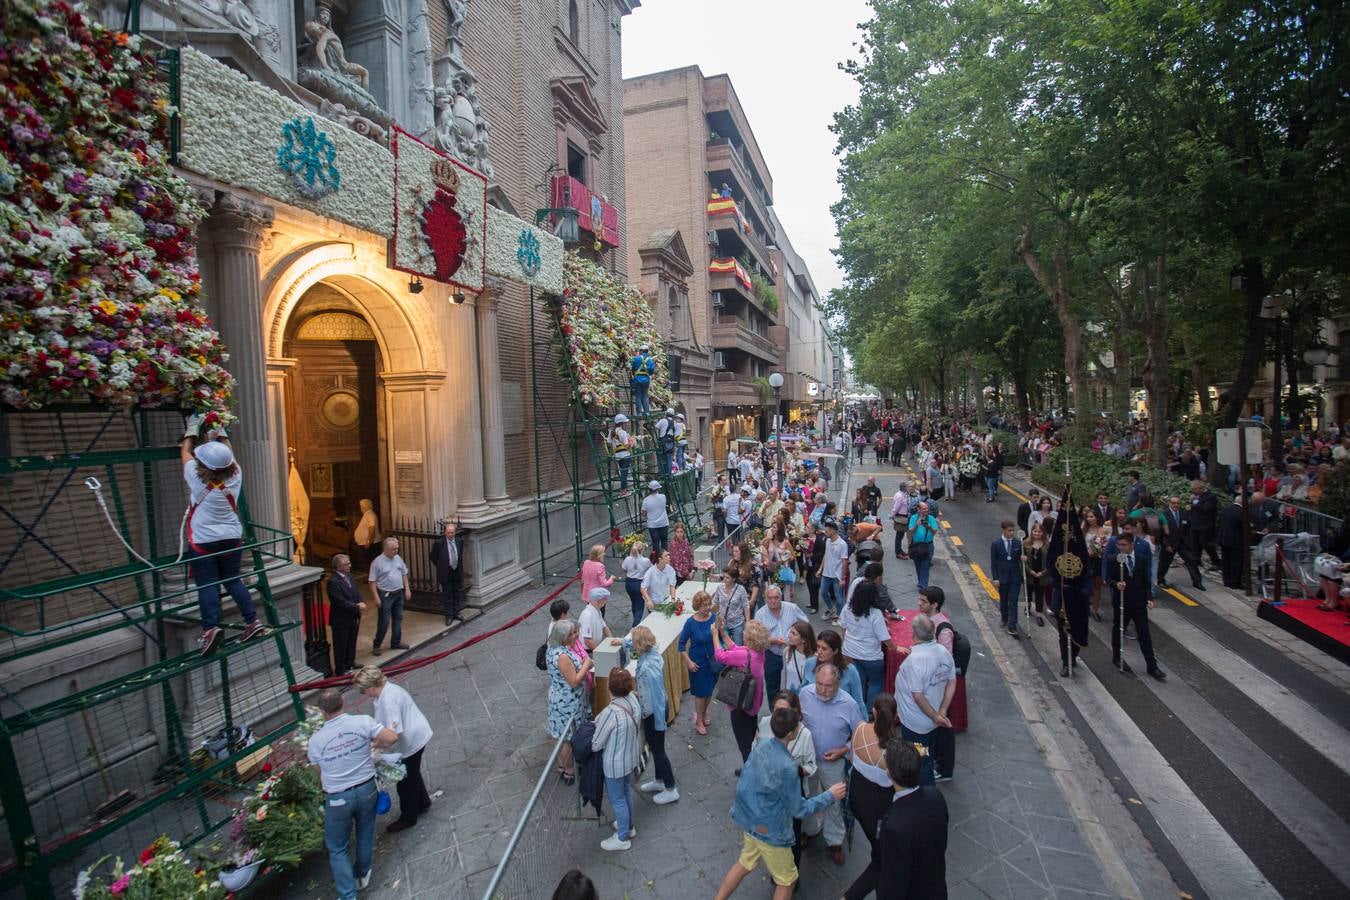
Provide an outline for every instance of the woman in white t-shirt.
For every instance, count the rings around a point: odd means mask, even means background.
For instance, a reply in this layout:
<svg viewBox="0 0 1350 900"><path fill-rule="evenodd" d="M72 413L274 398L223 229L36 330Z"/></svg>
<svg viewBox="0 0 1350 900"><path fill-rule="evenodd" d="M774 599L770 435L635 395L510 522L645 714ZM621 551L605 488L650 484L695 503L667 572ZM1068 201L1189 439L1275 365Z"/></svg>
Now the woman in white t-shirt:
<svg viewBox="0 0 1350 900"><path fill-rule="evenodd" d="M400 735L398 741L390 751L400 754L406 770L404 778L397 783L400 812L399 819L387 827L386 832L397 832L415 825L419 815L429 809L431 801L421 774L423 752L433 734L430 724L408 692L399 685L389 682L380 667L366 665L354 676L353 683L361 693L376 700L373 719Z"/></svg>
<svg viewBox="0 0 1350 900"><path fill-rule="evenodd" d="M641 593L647 611L651 611L655 604L674 600L677 576L671 563L669 550L653 551L652 558L654 564L648 569L643 577Z"/></svg>
<svg viewBox="0 0 1350 900"><path fill-rule="evenodd" d="M629 555L623 558L621 565L625 578L625 588L630 600L632 612L632 620L634 625L641 621L645 609L642 593L642 579L653 565L645 555L646 547L641 541L635 541L631 548Z"/></svg>
<svg viewBox="0 0 1350 900"><path fill-rule="evenodd" d="M886 622L880 608L880 597L875 582L865 581L857 586L840 616L839 625L844 632L842 653L856 667L861 675L866 708L870 710L874 697L882 690L885 672L885 653L892 645Z"/></svg>
<svg viewBox="0 0 1350 900"><path fill-rule="evenodd" d="M259 619L248 589L240 578L244 527L236 507L242 486L242 474L227 439L218 433L194 447L204 417L197 415L190 418L180 446L180 458L189 494L190 504L184 527L189 568L197 589L202 629L199 645L201 656L208 656L216 650L225 635L219 626L222 587L234 600L246 622L239 639L243 643L267 631Z"/></svg>

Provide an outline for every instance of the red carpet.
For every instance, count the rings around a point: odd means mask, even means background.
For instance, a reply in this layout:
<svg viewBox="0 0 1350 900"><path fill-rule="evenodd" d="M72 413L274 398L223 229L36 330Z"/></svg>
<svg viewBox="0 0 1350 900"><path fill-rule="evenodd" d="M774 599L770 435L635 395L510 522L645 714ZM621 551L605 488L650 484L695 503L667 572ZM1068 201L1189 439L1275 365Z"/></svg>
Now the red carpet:
<svg viewBox="0 0 1350 900"><path fill-rule="evenodd" d="M1350 628L1345 611L1330 612L1317 609L1318 600L1295 599L1284 601L1279 605L1269 602L1262 602L1258 609L1259 617L1275 624L1345 663L1350 664Z"/></svg>

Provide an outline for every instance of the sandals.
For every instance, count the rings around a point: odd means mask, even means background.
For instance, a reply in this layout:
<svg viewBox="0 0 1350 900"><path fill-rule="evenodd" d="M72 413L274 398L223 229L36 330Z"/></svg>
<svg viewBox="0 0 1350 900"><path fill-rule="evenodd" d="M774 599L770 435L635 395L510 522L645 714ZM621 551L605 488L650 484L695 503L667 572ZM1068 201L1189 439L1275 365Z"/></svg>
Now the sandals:
<svg viewBox="0 0 1350 900"><path fill-rule="evenodd" d="M567 785L572 785L575 781L575 772L561 772L560 775L562 782Z"/></svg>
<svg viewBox="0 0 1350 900"><path fill-rule="evenodd" d="M700 735L708 735L707 725L701 719L696 719L694 727L696 732Z"/></svg>

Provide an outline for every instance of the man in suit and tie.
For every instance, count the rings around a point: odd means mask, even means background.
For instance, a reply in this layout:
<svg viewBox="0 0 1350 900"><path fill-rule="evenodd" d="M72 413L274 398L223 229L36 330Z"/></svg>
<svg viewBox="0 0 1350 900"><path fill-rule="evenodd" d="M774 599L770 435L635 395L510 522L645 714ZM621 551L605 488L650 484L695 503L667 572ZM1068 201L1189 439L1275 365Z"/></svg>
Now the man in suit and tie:
<svg viewBox="0 0 1350 900"><path fill-rule="evenodd" d="M1175 557L1180 556L1191 579L1193 588L1202 591L1206 589L1195 557L1191 552L1190 537L1187 531L1187 512L1182 508L1179 496L1173 496L1168 499L1167 505L1161 512L1160 519L1163 530L1158 569L1158 584L1163 587L1168 587L1166 576Z"/></svg>
<svg viewBox="0 0 1350 900"><path fill-rule="evenodd" d="M1019 505L1017 509L1017 536L1025 536L1029 534L1028 524L1031 513L1035 511L1039 505L1040 499L1040 491L1033 487L1029 492L1028 501Z"/></svg>
<svg viewBox="0 0 1350 900"><path fill-rule="evenodd" d="M936 900L947 897L945 859L948 842L949 813L945 799L937 787L919 785L921 762L918 752L912 744L902 741L892 741L885 753L886 767L895 790L894 798L878 830L876 895L879 900Z"/></svg>
<svg viewBox="0 0 1350 900"><path fill-rule="evenodd" d="M1122 658L1121 638L1124 626L1131 622L1135 624L1137 640L1145 660L1148 674L1160 681L1166 681L1166 676L1158 666L1153 651L1147 611L1153 606L1148 560L1137 553L1142 542L1137 542L1133 534L1126 532L1119 535L1116 540L1117 553L1104 561L1105 579L1111 588L1113 609L1112 646L1113 655L1112 663L1126 672L1132 671Z"/></svg>
<svg viewBox="0 0 1350 900"><path fill-rule="evenodd" d="M332 560L333 571L328 579L326 588L329 605L329 620L333 642L334 675L342 675L356 668L356 648L361 612L366 608L351 573L352 565L350 558L345 554L335 554Z"/></svg>
<svg viewBox="0 0 1350 900"><path fill-rule="evenodd" d="M1000 616L1002 624L1013 637L1020 638L1017 626L1018 604L1022 589L1023 579L1022 544L1015 534L1014 522L1004 520L1001 525L1002 531L1001 537L993 541L990 548L990 572L993 583L999 593Z"/></svg>
<svg viewBox="0 0 1350 900"><path fill-rule="evenodd" d="M1115 509L1110 505L1109 496L1104 490L1097 493L1096 504L1093 509L1097 516L1099 523L1103 525L1110 525L1113 520Z"/></svg>
<svg viewBox="0 0 1350 900"><path fill-rule="evenodd" d="M1222 569L1216 542L1218 505L1217 497L1210 491L1207 483L1202 480L1197 480L1192 483L1192 496L1188 521L1188 530L1191 537L1191 549L1198 562L1202 559L1202 552L1207 554L1211 563L1215 569Z"/></svg>
<svg viewBox="0 0 1350 900"><path fill-rule="evenodd" d="M453 619L463 622L462 609L463 602L462 571L463 541L458 535L455 523L447 522L444 527L444 539L433 545L430 556L432 563L436 566L437 581L443 593L443 607L446 625L450 625Z"/></svg>
<svg viewBox="0 0 1350 900"><path fill-rule="evenodd" d="M1235 498L1234 502L1218 513L1217 539L1222 555L1222 580L1225 587L1240 589L1243 587L1242 569L1244 552L1243 516L1244 512L1241 498Z"/></svg>

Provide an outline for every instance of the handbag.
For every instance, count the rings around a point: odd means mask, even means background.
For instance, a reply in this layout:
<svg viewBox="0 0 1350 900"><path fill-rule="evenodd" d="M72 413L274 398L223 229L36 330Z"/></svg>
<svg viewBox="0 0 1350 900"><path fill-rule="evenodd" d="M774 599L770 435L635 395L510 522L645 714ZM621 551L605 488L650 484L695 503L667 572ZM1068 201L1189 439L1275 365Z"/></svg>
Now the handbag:
<svg viewBox="0 0 1350 900"><path fill-rule="evenodd" d="M714 692L714 700L724 703L746 712L753 704L756 688L756 680L747 668L728 666L721 671Z"/></svg>
<svg viewBox="0 0 1350 900"><path fill-rule="evenodd" d="M535 663L537 668L541 671L547 671L546 653L548 644L546 643L540 645L537 650Z"/></svg>

